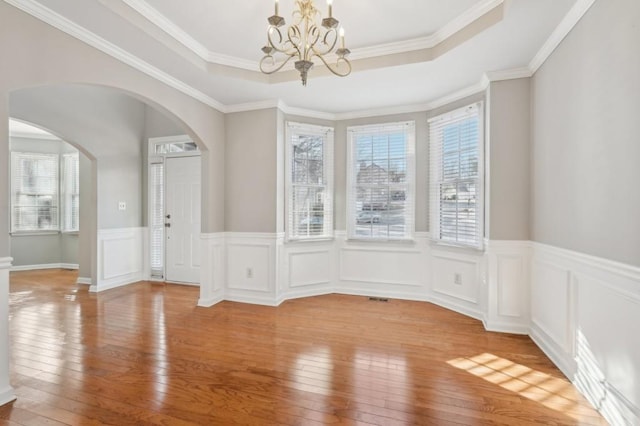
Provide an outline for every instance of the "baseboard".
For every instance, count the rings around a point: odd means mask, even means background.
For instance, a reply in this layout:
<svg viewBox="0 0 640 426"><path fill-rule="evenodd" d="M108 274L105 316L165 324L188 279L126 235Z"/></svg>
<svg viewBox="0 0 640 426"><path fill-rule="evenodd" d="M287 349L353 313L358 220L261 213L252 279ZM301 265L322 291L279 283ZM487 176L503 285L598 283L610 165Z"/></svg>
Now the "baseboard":
<svg viewBox="0 0 640 426"><path fill-rule="evenodd" d="M10 271L28 271L35 270L56 269L70 269L75 270L79 269L79 264L57 263L53 263L51 264L46 264L26 265L12 266Z"/></svg>
<svg viewBox="0 0 640 426"><path fill-rule="evenodd" d="M92 283L92 279L87 277L78 277L76 281L76 284L83 285L91 285Z"/></svg>
<svg viewBox="0 0 640 426"><path fill-rule="evenodd" d="M258 296L234 294L228 294L228 292L224 298L225 301L258 305L275 307L282 303L270 296Z"/></svg>
<svg viewBox="0 0 640 426"><path fill-rule="evenodd" d="M2 406L11 402L15 400L16 396L13 388L9 386L1 391L0 392L0 406Z"/></svg>
<svg viewBox="0 0 640 426"><path fill-rule="evenodd" d="M129 274L124 276L120 279L112 279L108 281L104 281L98 285L91 285L88 292L98 293L104 291L109 290L142 281L142 273L138 274Z"/></svg>
<svg viewBox="0 0 640 426"><path fill-rule="evenodd" d="M532 328L528 325L513 323L502 321L493 321L486 319L482 319L484 327L486 331L504 333L524 335L529 335Z"/></svg>
<svg viewBox="0 0 640 426"><path fill-rule="evenodd" d="M197 301L197 306L206 308L211 307L225 300L226 300L222 294L217 296L206 298L199 298L198 303Z"/></svg>
<svg viewBox="0 0 640 426"><path fill-rule="evenodd" d="M277 299L277 306L288 300L296 299L300 298L320 296L336 293L334 288L328 289L319 289L296 291L290 291L284 294L280 295Z"/></svg>
<svg viewBox="0 0 640 426"><path fill-rule="evenodd" d="M573 381L577 368L574 360L563 355L564 352L546 332L534 322L532 322L529 336L534 342L545 354L562 372L566 377Z"/></svg>

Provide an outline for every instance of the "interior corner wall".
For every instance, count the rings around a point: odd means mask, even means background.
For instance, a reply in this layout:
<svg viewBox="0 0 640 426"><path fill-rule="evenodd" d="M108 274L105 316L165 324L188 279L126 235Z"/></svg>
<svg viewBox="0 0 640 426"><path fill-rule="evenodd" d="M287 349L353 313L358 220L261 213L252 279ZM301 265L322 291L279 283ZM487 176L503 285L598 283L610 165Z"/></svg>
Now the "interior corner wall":
<svg viewBox="0 0 640 426"><path fill-rule="evenodd" d="M230 232L273 233L277 231L277 218L278 182L277 171L278 109L272 108L260 110L227 114L225 118L226 142L225 201L225 231Z"/></svg>
<svg viewBox="0 0 640 426"><path fill-rule="evenodd" d="M530 112L530 78L491 82L488 90L486 142L486 185L487 213L485 235L492 240L515 240L526 241L530 240Z"/></svg>
<svg viewBox="0 0 640 426"><path fill-rule="evenodd" d="M640 2L633 0L598 0L533 77L532 94L533 141L532 162L532 240L640 267L640 179L638 131L640 112L640 50L637 43L640 38Z"/></svg>

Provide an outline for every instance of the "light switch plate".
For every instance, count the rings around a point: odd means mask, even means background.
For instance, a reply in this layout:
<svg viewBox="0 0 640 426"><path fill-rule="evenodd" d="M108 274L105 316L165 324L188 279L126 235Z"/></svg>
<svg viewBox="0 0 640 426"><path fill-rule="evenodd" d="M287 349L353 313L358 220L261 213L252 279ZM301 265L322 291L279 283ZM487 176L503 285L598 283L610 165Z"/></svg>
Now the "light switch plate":
<svg viewBox="0 0 640 426"><path fill-rule="evenodd" d="M121 202L123 201L119 202L118 209L122 211L126 210L126 202Z"/></svg>

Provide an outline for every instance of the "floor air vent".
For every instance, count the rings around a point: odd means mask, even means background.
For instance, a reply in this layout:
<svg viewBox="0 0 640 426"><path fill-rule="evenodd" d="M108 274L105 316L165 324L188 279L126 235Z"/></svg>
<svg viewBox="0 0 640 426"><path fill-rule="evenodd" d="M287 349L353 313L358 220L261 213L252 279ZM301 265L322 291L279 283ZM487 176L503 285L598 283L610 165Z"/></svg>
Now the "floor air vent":
<svg viewBox="0 0 640 426"><path fill-rule="evenodd" d="M388 298L378 297L369 297L370 302L371 301L384 302L388 302L389 300Z"/></svg>

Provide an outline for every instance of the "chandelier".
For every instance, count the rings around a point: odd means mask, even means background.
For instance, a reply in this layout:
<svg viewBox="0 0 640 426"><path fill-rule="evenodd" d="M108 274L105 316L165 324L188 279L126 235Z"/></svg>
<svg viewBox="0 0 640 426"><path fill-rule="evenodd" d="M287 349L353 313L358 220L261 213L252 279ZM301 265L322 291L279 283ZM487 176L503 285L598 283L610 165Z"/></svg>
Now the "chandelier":
<svg viewBox="0 0 640 426"><path fill-rule="evenodd" d="M297 8L292 14L295 23L286 29L286 38L281 29L285 24L285 19L279 15L279 7L278 0L275 0L275 14L268 18L267 43L261 50L265 55L260 62L260 70L266 74L272 74L282 69L290 60L295 59L295 69L299 71L303 86L306 86L308 72L315 66L313 61L316 57L335 75L343 77L349 75L351 71L351 64L347 57L351 51L345 47L344 36L344 29L337 30L339 21L332 16L332 0L327 0L328 8L328 17L321 20L321 28L316 22L316 18L320 13L311 0L295 0ZM335 58L327 58L333 54ZM336 49L339 40L340 47ZM281 60L280 62L276 60L276 56Z"/></svg>

